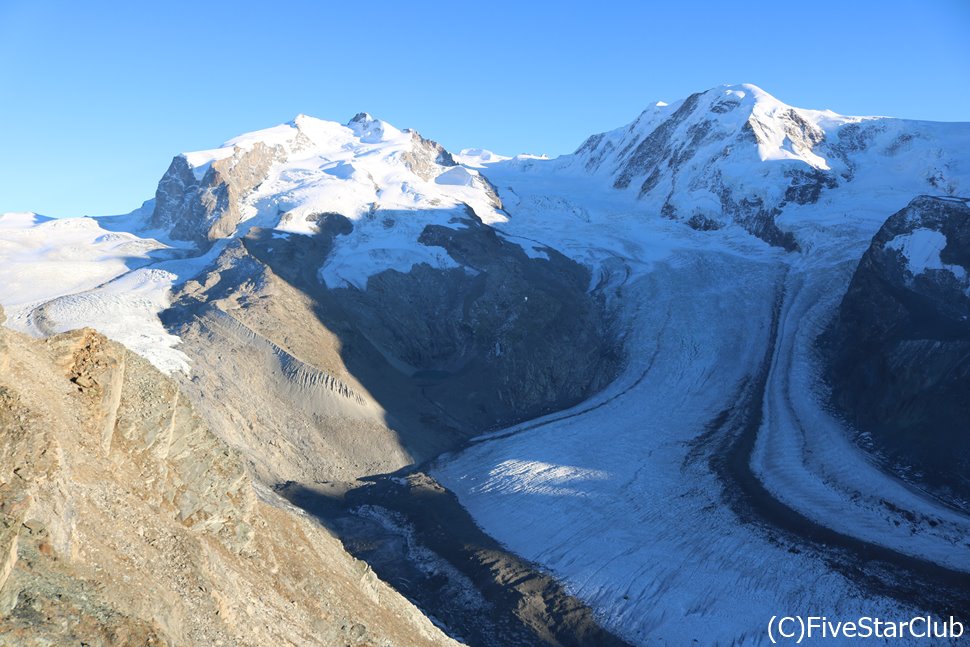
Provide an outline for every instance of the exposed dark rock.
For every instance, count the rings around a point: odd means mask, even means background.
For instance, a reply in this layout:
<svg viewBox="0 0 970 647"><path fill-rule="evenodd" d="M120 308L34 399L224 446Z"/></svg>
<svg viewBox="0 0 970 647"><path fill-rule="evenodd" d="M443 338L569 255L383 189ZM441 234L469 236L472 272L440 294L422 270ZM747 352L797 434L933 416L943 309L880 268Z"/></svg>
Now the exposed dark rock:
<svg viewBox="0 0 970 647"><path fill-rule="evenodd" d="M781 121L786 135L790 141L793 149L797 152L810 151L825 140L825 133L818 127L808 121L795 109L788 109L775 118Z"/></svg>
<svg viewBox="0 0 970 647"><path fill-rule="evenodd" d="M306 216L306 221L315 223L317 227L317 231L326 239L332 241L334 236L350 234L353 230L353 224L349 219L341 214L334 212L326 212L313 214Z"/></svg>
<svg viewBox="0 0 970 647"><path fill-rule="evenodd" d="M605 132L588 137L583 143L575 152L576 155L584 155L588 156L585 166L588 171L593 171L599 165L607 151L596 151L605 136Z"/></svg>
<svg viewBox="0 0 970 647"><path fill-rule="evenodd" d="M660 169L654 168L653 170L643 183L640 190L641 195L649 192L655 188L658 185L661 178L661 174Z"/></svg>
<svg viewBox="0 0 970 647"><path fill-rule="evenodd" d="M722 213L768 244L784 248L788 251L798 251L799 246L792 233L781 230L775 222L775 218L780 214L780 208L767 206L762 198L758 196L745 196L737 199L729 188L721 185L719 192ZM717 181L714 186L719 186Z"/></svg>
<svg viewBox="0 0 970 647"><path fill-rule="evenodd" d="M151 220L153 226L161 228L171 228L177 223L182 215L191 208L188 203L196 196L199 190L199 182L195 177L185 157L180 155L174 157L169 167L159 182L155 196L155 205Z"/></svg>
<svg viewBox="0 0 970 647"><path fill-rule="evenodd" d="M791 182L785 193L785 202L792 202L802 205L815 203L819 200L822 190L826 188L834 188L839 184L831 173L813 168L809 170L803 169L792 169L786 172L786 176L791 178Z"/></svg>
<svg viewBox="0 0 970 647"><path fill-rule="evenodd" d="M710 110L717 114L723 114L731 111L737 108L740 104L740 100L735 97L729 97L719 101L712 106Z"/></svg>
<svg viewBox="0 0 970 647"><path fill-rule="evenodd" d="M418 240L423 244L443 247L462 268L441 270L420 264L407 273L387 270L369 278L366 291L343 289L331 291L346 311L352 311L355 324L370 342L413 369L411 377L423 381L425 393L453 418L472 428L482 429L572 405L604 386L614 374L618 360L601 302L588 293L590 271L553 250L546 250L549 259L529 258L523 250L471 216L452 227L429 225Z"/></svg>
<svg viewBox="0 0 970 647"><path fill-rule="evenodd" d="M895 155L905 148L909 142L916 138L916 135L911 133L905 132L895 138L886 149L886 153L890 155Z"/></svg>
<svg viewBox="0 0 970 647"><path fill-rule="evenodd" d="M677 219L677 210L671 201L672 191L668 196L661 208L661 215L666 218L671 219ZM691 218L695 217L709 219L701 214L695 214Z"/></svg>
<svg viewBox="0 0 970 647"><path fill-rule="evenodd" d="M711 231L720 229L724 226L719 222L708 217L698 213L693 215L688 219L687 224L695 230L704 231Z"/></svg>
<svg viewBox="0 0 970 647"><path fill-rule="evenodd" d="M957 504L965 506L970 502L970 279L970 210L965 199L921 196L886 221L862 259L831 327L822 339L832 357L829 372L835 403L860 430L870 434L874 447L895 469ZM915 232L920 237L947 241L938 256L943 267L911 267L904 242Z"/></svg>
<svg viewBox="0 0 970 647"><path fill-rule="evenodd" d="M829 154L839 160L846 168L841 175L846 182L854 179L856 164L853 160L853 154L864 151L870 147L876 136L885 130L885 126L876 120L867 122L851 123L842 126L837 132L837 142L830 142L827 147Z"/></svg>

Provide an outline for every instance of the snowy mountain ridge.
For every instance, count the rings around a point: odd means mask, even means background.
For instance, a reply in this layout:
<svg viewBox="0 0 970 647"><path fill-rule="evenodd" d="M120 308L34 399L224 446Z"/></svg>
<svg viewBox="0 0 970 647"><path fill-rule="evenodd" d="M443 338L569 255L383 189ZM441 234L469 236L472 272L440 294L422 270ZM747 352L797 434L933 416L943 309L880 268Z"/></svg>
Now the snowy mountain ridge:
<svg viewBox="0 0 970 647"><path fill-rule="evenodd" d="M441 177L443 173L458 165L447 150L412 130L401 130L366 113L359 113L345 125L301 115L288 123L235 137L216 149L184 153L176 157L166 176L184 176L183 168L190 170L193 179L201 183L218 184L219 176L243 189L238 199L247 201L240 222L256 216L279 216L278 228L296 233L308 233L313 227L302 217L313 212L338 212L355 219L372 210L407 209L471 202L485 220L503 219L496 204L475 190L485 184L474 170L467 169ZM187 214L171 211L161 186L152 220L157 225L176 224L172 219ZM213 232L215 238L232 232Z"/></svg>
<svg viewBox="0 0 970 647"><path fill-rule="evenodd" d="M720 86L670 104L656 103L624 127L589 137L575 152L552 161L555 173L597 177L604 188L608 186L634 197L646 212L681 221L699 230L719 229L734 223L772 244L792 250L801 245L783 218L794 207L815 204L829 192L856 197L896 191L913 195L930 192L953 195L967 190L965 178L970 174L965 153L970 134L966 124L910 121L881 117L849 117L826 111L799 109L783 103L756 86L747 84ZM538 168L540 164L518 161L523 169Z"/></svg>

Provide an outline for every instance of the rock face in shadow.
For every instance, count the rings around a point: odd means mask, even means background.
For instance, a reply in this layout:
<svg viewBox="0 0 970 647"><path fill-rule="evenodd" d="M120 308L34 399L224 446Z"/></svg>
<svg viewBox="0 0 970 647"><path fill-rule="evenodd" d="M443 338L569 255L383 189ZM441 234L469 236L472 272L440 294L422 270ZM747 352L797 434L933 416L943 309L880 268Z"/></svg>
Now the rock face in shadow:
<svg viewBox="0 0 970 647"><path fill-rule="evenodd" d="M371 381L352 371L375 394L383 388L379 382L404 380L418 388L433 409L426 413L471 434L574 404L601 388L614 376L619 360L603 304L588 291L591 276L586 268L548 248L544 258L530 258L521 247L508 241L468 210L464 216L455 216L449 226L427 225L418 240L421 244L443 247L460 268L440 269L417 263L408 273L388 269L369 278L365 291L350 287L326 290L315 277L299 277L291 268L300 265L282 260L279 242L258 234L247 237L247 248L286 279L317 296L321 318L336 330L352 328L344 354L349 366L355 362L353 347L368 346L369 362L359 362L359 369L379 358L381 377ZM314 244L294 236L289 242L297 246ZM276 255L265 251L271 243Z"/></svg>
<svg viewBox="0 0 970 647"><path fill-rule="evenodd" d="M334 536L277 497L255 488L239 455L214 435L173 383L144 360L88 328L36 341L0 327L0 644L177 645L455 645L408 602L379 580L365 564L350 557Z"/></svg>
<svg viewBox="0 0 970 647"><path fill-rule="evenodd" d="M861 430L870 434L874 448L907 477L921 483L965 509L970 503L970 270L970 207L967 199L920 196L885 222L862 259L830 330L823 339L831 353L830 378L835 402Z"/></svg>
<svg viewBox="0 0 970 647"><path fill-rule="evenodd" d="M475 432L573 405L604 386L614 374L619 360L602 304L588 292L590 271L551 249L545 249L546 258L530 258L521 247L508 241L470 214L453 222L453 226L428 225L418 242L444 248L461 267L441 270L418 264L408 273L389 270L370 277L366 290L334 289L331 296L351 315L360 333L386 357L392 358L398 369L420 384L426 396L451 418Z"/></svg>

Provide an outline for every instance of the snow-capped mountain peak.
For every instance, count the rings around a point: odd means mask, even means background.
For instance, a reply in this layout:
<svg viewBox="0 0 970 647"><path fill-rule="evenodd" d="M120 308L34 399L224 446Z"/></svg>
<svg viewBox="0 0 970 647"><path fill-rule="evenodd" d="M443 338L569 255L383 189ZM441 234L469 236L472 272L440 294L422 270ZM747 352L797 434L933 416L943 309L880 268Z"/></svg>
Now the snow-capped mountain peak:
<svg viewBox="0 0 970 647"><path fill-rule="evenodd" d="M410 211L470 206L485 221L504 218L495 190L473 170L459 182L451 175L438 183L436 179L457 163L447 150L410 129L401 130L362 111L345 125L300 114L288 123L240 135L217 148L177 155L159 184L151 224L153 228L166 230L174 239L190 240L205 246L218 239L245 233L237 229L245 223L311 233L317 213L337 213L353 220L378 211Z"/></svg>
<svg viewBox="0 0 970 647"><path fill-rule="evenodd" d="M576 152L588 170L616 173L616 188L626 188L645 167L655 149L667 140L677 140L683 154L692 156L705 143L723 148L725 144L755 144L759 160L786 159L798 160L815 168L827 168L826 161L813 152L813 147L824 138L821 122L841 120L833 113L798 109L785 104L753 84L720 86L671 104L659 102L649 107L634 122L616 130L590 137ZM652 187L641 187L641 194L650 191Z"/></svg>
<svg viewBox="0 0 970 647"><path fill-rule="evenodd" d="M631 194L647 212L682 221L698 229L718 229L734 223L772 244L795 250L799 245L794 235L775 221L790 207L817 203L826 193L844 185L848 193L863 195L887 186L887 173L895 173L897 184L912 185L912 194L941 190L950 193L958 190L962 159L953 145L954 138L966 140L966 131L957 124L939 124L872 117L847 117L828 110L809 110L790 106L753 84L719 86L672 103L659 102L648 107L631 124L589 137L574 153L554 160L555 172L573 172L600 178L605 185ZM906 150L905 160L885 161ZM881 168L879 175L869 174L867 169Z"/></svg>

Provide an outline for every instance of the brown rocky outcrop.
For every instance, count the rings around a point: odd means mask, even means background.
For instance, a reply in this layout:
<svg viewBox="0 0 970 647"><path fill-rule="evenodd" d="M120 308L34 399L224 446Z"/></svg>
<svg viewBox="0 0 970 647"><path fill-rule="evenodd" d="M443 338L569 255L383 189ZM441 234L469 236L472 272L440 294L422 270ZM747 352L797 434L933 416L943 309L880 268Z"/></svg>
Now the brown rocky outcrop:
<svg viewBox="0 0 970 647"><path fill-rule="evenodd" d="M86 644L91 645L453 645L414 607L375 577L366 565L345 554L338 540L310 519L252 483L239 456L209 430L173 383L139 357L91 330L74 331L41 341L0 330L0 645Z"/></svg>
<svg viewBox="0 0 970 647"><path fill-rule="evenodd" d="M168 230L174 239L193 241L204 247L213 241L231 235L242 220L240 208L242 198L264 181L272 164L285 159L285 151L280 145L270 146L261 142L257 142L247 149L236 147L231 156L212 162L201 179L197 179L186 158L181 155L175 157L158 185L154 209L150 223L154 227Z"/></svg>

